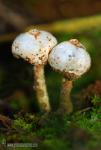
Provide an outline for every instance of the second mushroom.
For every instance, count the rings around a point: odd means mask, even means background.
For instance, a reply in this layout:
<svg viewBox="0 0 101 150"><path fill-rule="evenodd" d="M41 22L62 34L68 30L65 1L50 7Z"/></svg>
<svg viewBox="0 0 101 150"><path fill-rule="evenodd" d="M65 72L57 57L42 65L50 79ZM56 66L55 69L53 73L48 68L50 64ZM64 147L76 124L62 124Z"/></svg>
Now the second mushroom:
<svg viewBox="0 0 101 150"><path fill-rule="evenodd" d="M90 68L91 64L91 59L88 53L83 45L76 39L71 39L71 40L63 42L55 46L52 50L49 55L49 63L53 69L62 73L63 75L62 87L60 97L60 109L64 112L69 113L73 111L73 105L71 101L70 95L72 87L72 83L74 80L75 79L79 77L83 74Z"/></svg>

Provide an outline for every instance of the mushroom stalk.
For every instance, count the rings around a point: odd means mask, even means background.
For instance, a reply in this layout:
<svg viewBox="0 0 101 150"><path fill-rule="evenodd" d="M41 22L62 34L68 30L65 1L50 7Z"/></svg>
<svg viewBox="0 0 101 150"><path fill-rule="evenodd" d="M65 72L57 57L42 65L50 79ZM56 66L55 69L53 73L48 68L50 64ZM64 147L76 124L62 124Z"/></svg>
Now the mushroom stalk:
<svg viewBox="0 0 101 150"><path fill-rule="evenodd" d="M72 87L72 80L68 80L67 78L63 78L62 85L62 87L60 97L60 110L64 111L62 112L71 113L73 110L73 106L70 95Z"/></svg>
<svg viewBox="0 0 101 150"><path fill-rule="evenodd" d="M34 81L34 88L36 92L37 99L39 104L40 110L43 112L48 112L52 109L50 107L48 94L45 82L44 69L44 65L36 65L33 67Z"/></svg>

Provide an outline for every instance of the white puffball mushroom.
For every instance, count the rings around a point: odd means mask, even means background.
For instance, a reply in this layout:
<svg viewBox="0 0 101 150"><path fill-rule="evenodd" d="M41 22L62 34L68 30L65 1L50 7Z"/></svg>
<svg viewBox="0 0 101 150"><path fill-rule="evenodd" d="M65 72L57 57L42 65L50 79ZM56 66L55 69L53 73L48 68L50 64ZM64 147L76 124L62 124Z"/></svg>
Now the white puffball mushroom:
<svg viewBox="0 0 101 150"><path fill-rule="evenodd" d="M53 69L54 69L63 73L64 73L65 76L67 76L67 78L76 78L82 75L83 74L90 68L91 64L91 59L88 53L83 45L76 39L71 39L71 40L63 42L59 44L53 48L49 55L49 60L48 58L49 63Z"/></svg>
<svg viewBox="0 0 101 150"><path fill-rule="evenodd" d="M50 33L45 31L34 29L32 29L27 32L20 34L14 41L12 45L12 51L13 55L17 58L22 58L27 61L31 64L35 66L33 68L34 80L34 84L33 88L36 90L36 94L40 109L41 109L41 111L49 112L51 110L49 102L48 94L45 82L44 71L44 66L47 62L49 53L52 49L57 43L57 41L55 37Z"/></svg>
<svg viewBox="0 0 101 150"><path fill-rule="evenodd" d="M53 69L62 73L63 73L64 78L63 76L62 87L60 97L60 110L64 111L62 112L71 113L73 110L73 106L70 95L72 88L73 80L79 77L83 74L90 68L91 64L91 60L90 56L83 45L76 39L71 39L71 40L63 42L55 46L52 50L49 55L49 59L48 60L50 65Z"/></svg>
<svg viewBox="0 0 101 150"><path fill-rule="evenodd" d="M48 32L35 29L33 29L28 32L20 34L14 41L12 45L12 52L14 56L18 58L22 58L30 63L35 65L44 64L46 63L48 59L48 55L52 48L57 44L57 40L56 39L52 34Z"/></svg>

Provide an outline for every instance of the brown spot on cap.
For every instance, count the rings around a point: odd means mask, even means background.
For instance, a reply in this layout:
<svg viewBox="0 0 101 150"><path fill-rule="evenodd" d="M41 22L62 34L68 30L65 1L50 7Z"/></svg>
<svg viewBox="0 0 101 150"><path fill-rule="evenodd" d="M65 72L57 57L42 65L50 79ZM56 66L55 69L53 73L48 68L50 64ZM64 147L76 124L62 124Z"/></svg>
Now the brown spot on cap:
<svg viewBox="0 0 101 150"><path fill-rule="evenodd" d="M67 78L69 80L74 80L78 78L79 78L79 76L73 73L66 72L64 71L63 73L65 78Z"/></svg>
<svg viewBox="0 0 101 150"><path fill-rule="evenodd" d="M38 32L34 33L35 39L37 39L37 38L40 34L39 30Z"/></svg>
<svg viewBox="0 0 101 150"><path fill-rule="evenodd" d="M59 73L63 74L64 77L70 81L70 80L74 80L78 78L79 78L79 76L73 73L67 72L64 70L65 71L61 71L58 69L51 68L54 70Z"/></svg>
<svg viewBox="0 0 101 150"><path fill-rule="evenodd" d="M31 65L32 63L32 62L30 58L28 57L26 57L26 61L30 63Z"/></svg>
<svg viewBox="0 0 101 150"><path fill-rule="evenodd" d="M69 40L69 42L77 47L81 48L85 48L79 41L78 39L73 39Z"/></svg>
<svg viewBox="0 0 101 150"><path fill-rule="evenodd" d="M37 39L40 34L40 32L38 31L30 30L29 32L30 34L35 36L35 39Z"/></svg>

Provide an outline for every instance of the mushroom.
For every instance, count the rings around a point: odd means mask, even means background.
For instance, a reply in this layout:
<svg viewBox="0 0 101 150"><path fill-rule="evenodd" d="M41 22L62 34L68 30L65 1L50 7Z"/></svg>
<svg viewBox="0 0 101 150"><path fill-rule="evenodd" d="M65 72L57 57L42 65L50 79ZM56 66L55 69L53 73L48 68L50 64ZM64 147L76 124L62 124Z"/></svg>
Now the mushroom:
<svg viewBox="0 0 101 150"><path fill-rule="evenodd" d="M57 44L57 40L56 39L52 34L48 32L35 29L32 29L27 32L20 34L14 41L12 45L12 51L13 55L17 58L22 58L27 61L31 64L34 65L33 68L34 80L34 84L33 88L35 89L37 98L38 100L39 106L41 111L45 112L49 112L51 108L50 107L48 95L46 86L45 82L44 71L44 66L47 62L49 53L53 47Z"/></svg>
<svg viewBox="0 0 101 150"><path fill-rule="evenodd" d="M76 79L80 77L82 75L90 68L91 64L91 59L85 47L76 39L72 39L68 41L65 41L55 46L52 50L49 55L49 59L48 60L50 65L53 69L62 73L64 77L63 79L61 92L60 97L60 109L64 111L62 112L66 112L69 113L73 111L73 106L70 98L70 94L72 89L72 82Z"/></svg>

